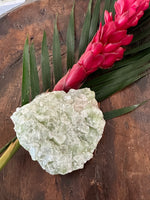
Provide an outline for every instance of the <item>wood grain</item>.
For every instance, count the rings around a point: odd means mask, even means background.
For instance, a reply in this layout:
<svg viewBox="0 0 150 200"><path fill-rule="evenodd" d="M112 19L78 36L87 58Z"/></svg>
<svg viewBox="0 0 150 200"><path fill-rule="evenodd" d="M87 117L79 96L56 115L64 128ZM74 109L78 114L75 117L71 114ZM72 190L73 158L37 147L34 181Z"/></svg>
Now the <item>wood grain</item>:
<svg viewBox="0 0 150 200"><path fill-rule="evenodd" d="M103 136L94 154L94 158L86 164L84 169L76 171L64 176L52 176L42 170L38 163L32 161L28 153L22 148L18 151L14 157L0 173L0 199L3 200L94 200L150 200L150 153L149 149L150 145L150 103L147 103L130 114L108 121L107 122ZM45 0L35 2L17 9L0 19L0 147L15 135L10 116L20 104L22 67L22 51L26 36L28 35L30 41L34 41L38 65L40 65L40 60L41 42L44 28L46 30L48 38L49 54L51 59L53 25L57 13L58 15L58 25L61 41L62 54L64 55L64 61L65 63L66 46L65 48L66 33L69 16L73 4L73 0ZM149 88L150 80L149 75L131 86L122 91L117 93L100 104L103 111L107 111L138 103L150 98L150 92ZM78 42L82 24L86 9L88 4L88 0L77 0L75 9L76 31L76 40Z"/></svg>

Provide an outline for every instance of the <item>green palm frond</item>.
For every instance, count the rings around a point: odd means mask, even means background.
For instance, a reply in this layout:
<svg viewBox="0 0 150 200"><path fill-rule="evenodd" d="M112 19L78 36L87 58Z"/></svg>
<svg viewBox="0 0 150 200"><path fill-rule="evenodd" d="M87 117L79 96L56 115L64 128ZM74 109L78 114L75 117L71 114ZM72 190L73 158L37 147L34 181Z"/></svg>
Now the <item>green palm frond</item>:
<svg viewBox="0 0 150 200"><path fill-rule="evenodd" d="M116 0L112 0L110 6L110 10L108 11L112 12L112 13L114 17L115 12L114 5Z"/></svg>
<svg viewBox="0 0 150 200"><path fill-rule="evenodd" d="M51 87L50 83L52 82L50 82L51 78L50 73L49 56L47 43L47 39L45 31L44 31L42 43L41 59L42 76L43 86L43 90L45 91ZM32 80L35 77L31 77Z"/></svg>
<svg viewBox="0 0 150 200"><path fill-rule="evenodd" d="M31 95L33 100L40 92L39 83L39 78L37 69L36 60L34 47L33 42L30 47L30 73L31 89Z"/></svg>
<svg viewBox="0 0 150 200"><path fill-rule="evenodd" d="M121 117L120 116L131 112L140 106L146 103L148 100L146 101L144 101L141 103L126 107L115 110L114 110L107 112L104 113L104 118L105 120L109 120L117 117Z"/></svg>
<svg viewBox="0 0 150 200"><path fill-rule="evenodd" d="M91 41L97 30L99 22L100 8L100 4L101 0L97 0L94 8L91 21L89 33L89 43Z"/></svg>
<svg viewBox="0 0 150 200"><path fill-rule="evenodd" d="M61 55L60 48L59 35L57 27L57 21L56 19L54 26L53 42L53 62L54 72L55 80L55 84L61 79L63 75L62 68Z"/></svg>
<svg viewBox="0 0 150 200"><path fill-rule="evenodd" d="M67 31L66 41L67 51L67 69L71 68L75 62L75 32L74 28L75 30L74 25L74 4L71 12L68 28Z"/></svg>
<svg viewBox="0 0 150 200"><path fill-rule="evenodd" d="M80 57L84 52L88 44L89 38L89 33L91 21L91 12L92 0L90 0L89 3L87 13L85 17L85 18L81 34L79 45L79 59Z"/></svg>
<svg viewBox="0 0 150 200"><path fill-rule="evenodd" d="M29 103L30 99L30 78L29 71L30 67L29 60L29 42L27 37L24 47L23 56L23 67L22 82L22 105L27 104L25 103Z"/></svg>
<svg viewBox="0 0 150 200"><path fill-rule="evenodd" d="M109 11L111 4L111 0L106 0L104 4L104 7L102 17L102 22L101 20L103 26L104 23L104 14L105 10L108 10Z"/></svg>

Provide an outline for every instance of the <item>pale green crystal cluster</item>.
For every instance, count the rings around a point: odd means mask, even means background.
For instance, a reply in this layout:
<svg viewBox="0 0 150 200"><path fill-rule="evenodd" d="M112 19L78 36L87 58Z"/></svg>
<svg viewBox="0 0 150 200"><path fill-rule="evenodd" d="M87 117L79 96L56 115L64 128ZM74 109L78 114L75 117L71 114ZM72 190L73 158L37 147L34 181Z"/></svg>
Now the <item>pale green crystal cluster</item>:
<svg viewBox="0 0 150 200"><path fill-rule="evenodd" d="M105 120L103 119L103 115L99 108L95 99L95 94L90 89L87 88L83 89L75 90L71 89L67 94L63 91L56 91L48 93L44 93L38 96L30 103L20 108L17 108L15 113L11 117L15 125L14 129L15 129L18 139L20 143L30 154L33 160L38 161L42 168L46 170L49 174L65 174L73 171L79 169L83 168L84 164L93 157L93 153L102 135L104 128L105 124Z"/></svg>

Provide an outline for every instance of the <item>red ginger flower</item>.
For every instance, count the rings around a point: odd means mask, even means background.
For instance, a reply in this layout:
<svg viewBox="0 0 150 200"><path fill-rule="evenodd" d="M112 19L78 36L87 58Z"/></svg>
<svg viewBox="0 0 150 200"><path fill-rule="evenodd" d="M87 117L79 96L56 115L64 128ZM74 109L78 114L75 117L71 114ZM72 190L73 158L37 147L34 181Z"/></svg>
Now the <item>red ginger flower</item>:
<svg viewBox="0 0 150 200"><path fill-rule="evenodd" d="M118 0L115 4L115 11L116 13L113 21L112 13L107 12L106 10L104 15L105 23L103 27L101 23L99 29L93 39L89 44L86 49L83 55L82 55L77 63L73 65L72 69L58 82L54 88L54 90L63 90L67 92L70 88L77 89L81 86L83 82L87 77L87 76L95 71L99 68L103 68L104 69L112 67L115 61L122 59L125 49L122 47L131 43L133 35L127 34L127 28L137 25L139 19L143 16L144 12L149 6L149 0Z"/></svg>

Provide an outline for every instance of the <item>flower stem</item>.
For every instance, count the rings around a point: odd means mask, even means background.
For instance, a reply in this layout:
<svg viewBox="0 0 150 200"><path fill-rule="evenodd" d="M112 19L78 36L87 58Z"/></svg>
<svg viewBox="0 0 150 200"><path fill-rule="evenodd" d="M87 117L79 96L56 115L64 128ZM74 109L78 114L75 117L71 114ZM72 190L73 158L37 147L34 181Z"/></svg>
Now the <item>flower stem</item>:
<svg viewBox="0 0 150 200"><path fill-rule="evenodd" d="M12 142L4 153L0 158L0 170L2 170L2 169L12 157L20 147L20 145L18 139L17 139L13 142Z"/></svg>
<svg viewBox="0 0 150 200"><path fill-rule="evenodd" d="M9 145L17 139L16 135L15 137L8 142L5 146L0 149L0 154L4 152L9 146Z"/></svg>

